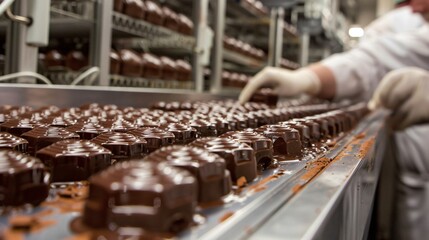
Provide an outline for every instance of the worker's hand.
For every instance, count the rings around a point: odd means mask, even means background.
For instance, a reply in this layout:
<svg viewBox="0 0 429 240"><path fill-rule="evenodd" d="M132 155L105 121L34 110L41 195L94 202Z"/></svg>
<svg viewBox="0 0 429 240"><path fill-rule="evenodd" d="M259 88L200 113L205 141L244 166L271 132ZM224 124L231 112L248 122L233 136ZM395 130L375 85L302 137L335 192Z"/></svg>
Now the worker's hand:
<svg viewBox="0 0 429 240"><path fill-rule="evenodd" d="M415 123L420 123L425 121L429 121L429 72L423 70L418 68L410 68L412 67L395 70L385 76L376 90L368 106L372 110L373 110L379 107L384 107L392 110L392 115L389 120L393 128L400 130L405 128Z"/></svg>
<svg viewBox="0 0 429 240"><path fill-rule="evenodd" d="M239 102L243 104L248 101L255 92L260 88L264 86L269 86L274 88L276 92L279 96L293 96L298 95L304 93L315 95L319 92L321 88L321 84L319 79L315 73L307 68L303 68L295 71L272 67L266 67L252 78L246 86L242 91L239 98Z"/></svg>

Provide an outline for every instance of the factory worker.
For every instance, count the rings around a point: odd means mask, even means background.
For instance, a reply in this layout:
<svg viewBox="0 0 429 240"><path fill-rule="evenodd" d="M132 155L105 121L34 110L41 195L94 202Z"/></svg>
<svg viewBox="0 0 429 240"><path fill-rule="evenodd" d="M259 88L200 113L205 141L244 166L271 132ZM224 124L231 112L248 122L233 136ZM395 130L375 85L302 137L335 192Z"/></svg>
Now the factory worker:
<svg viewBox="0 0 429 240"><path fill-rule="evenodd" d="M314 65L294 71L285 70L277 68L266 68L256 75L243 90L240 96L240 102L246 102L259 87L272 84L281 96L292 96L304 93L328 99L338 100L346 98L368 100L373 96L369 104L371 108L382 106L392 110L392 114L388 122L398 129L403 129L412 124L429 120L429 27L427 22L415 30L388 34L381 34L376 38L371 38L361 43L354 49L344 53L334 55ZM384 191L379 196L378 205L383 213L379 215L377 232L382 234L377 239L427 239L429 223L429 150L427 143L429 128L424 126L420 128L409 128L405 131L396 132L390 140L394 142L387 150L388 154L383 164L383 175L377 188ZM413 12L420 13L424 20L429 22L429 0L412 0L409 5ZM403 19L397 19L398 24Z"/></svg>
<svg viewBox="0 0 429 240"><path fill-rule="evenodd" d="M239 101L243 103L249 100L255 91L263 86L273 86L280 96L290 97L305 93L317 97L333 100L349 99L362 100L369 100L380 81L386 74L393 70L408 67L416 67L422 69L429 70L429 23L425 24L413 31L395 34L388 34L363 42L357 47L347 52L333 55L318 63L294 71L272 67L266 67L252 78L240 94ZM412 0L409 5L413 12L418 13L427 21L429 20L429 0ZM411 114L405 123L409 124L418 120L412 118L416 115ZM391 92L393 98L401 91ZM418 71L414 69L407 69L413 72ZM402 127L406 126L398 123ZM423 117L419 116L419 120Z"/></svg>

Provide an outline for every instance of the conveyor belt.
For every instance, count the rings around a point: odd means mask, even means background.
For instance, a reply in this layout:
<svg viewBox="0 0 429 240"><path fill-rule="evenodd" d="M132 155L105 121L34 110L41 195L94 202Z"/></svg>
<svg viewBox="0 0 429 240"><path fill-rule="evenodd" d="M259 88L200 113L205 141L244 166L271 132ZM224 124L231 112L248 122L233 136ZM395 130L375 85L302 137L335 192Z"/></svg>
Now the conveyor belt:
<svg viewBox="0 0 429 240"><path fill-rule="evenodd" d="M255 239L295 238L312 237L325 232L326 223L335 208L340 204L342 208L348 210L341 201L346 197L351 203L350 207L356 210L356 204L361 204L366 211L359 213L360 218L354 221L367 221L375 186L375 182L365 182L366 188L358 191L365 204L353 202L356 185L352 185L360 175L362 171L374 180L378 175L379 164L369 157L372 151L374 140L380 126L379 115L371 115L363 120L355 130L342 135L332 142L336 144L327 151L321 150L317 153L306 154L302 160L280 162L278 168L265 171L247 187L225 197L223 205L203 208L199 208L196 220L204 223L195 226L179 235L179 239L239 239L251 236ZM46 95L46 99L40 100L45 105L55 103L59 93L71 98L62 103L66 105L77 105L76 101L88 100L89 96L93 97L93 102L105 102L112 94L121 95L125 98L130 93L130 99L135 99L156 101L160 96L154 93L122 92L113 92L106 90L99 90L32 88L11 87L13 88L0 88L0 98L3 102L5 96L12 94L29 94L18 98L8 99L10 104L32 104L41 93L54 92L54 95ZM74 235L70 229L70 222L80 216L79 212L65 212L49 204L34 209L22 210L19 214L42 214L49 212L42 220L54 224L26 235L26 239L63 239ZM0 221L0 228L7 226L8 216L1 216ZM349 212L344 215L346 219L353 219L357 212ZM365 233L365 227L351 230L358 232L359 237ZM344 236L349 236L351 229L344 228L340 234ZM216 96L194 95L194 98L215 98ZM80 100L71 97L74 93L78 94ZM347 191L351 186L352 190L351 199ZM322 160L323 168L319 164Z"/></svg>

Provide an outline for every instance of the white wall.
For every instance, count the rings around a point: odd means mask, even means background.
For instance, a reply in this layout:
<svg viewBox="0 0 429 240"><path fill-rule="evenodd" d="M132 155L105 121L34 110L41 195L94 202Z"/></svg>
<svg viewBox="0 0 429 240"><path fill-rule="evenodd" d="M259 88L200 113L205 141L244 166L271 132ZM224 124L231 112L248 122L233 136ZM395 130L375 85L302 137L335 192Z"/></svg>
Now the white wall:
<svg viewBox="0 0 429 240"><path fill-rule="evenodd" d="M394 1L392 0L378 0L377 3L377 7L376 16L380 16L394 8Z"/></svg>

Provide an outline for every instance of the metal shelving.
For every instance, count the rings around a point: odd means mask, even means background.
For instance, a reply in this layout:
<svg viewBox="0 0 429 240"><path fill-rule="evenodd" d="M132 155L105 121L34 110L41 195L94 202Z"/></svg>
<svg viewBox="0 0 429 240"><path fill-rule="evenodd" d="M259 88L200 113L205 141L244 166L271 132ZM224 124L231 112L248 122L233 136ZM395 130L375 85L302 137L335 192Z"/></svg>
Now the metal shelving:
<svg viewBox="0 0 429 240"><path fill-rule="evenodd" d="M73 2L63 1L53 1L51 5L50 11L51 15L50 30L50 37L70 37L74 36L81 37L88 37L91 32L95 22L94 15L95 1L91 0L84 1Z"/></svg>
<svg viewBox="0 0 429 240"><path fill-rule="evenodd" d="M223 58L228 61L236 63L255 69L259 69L265 66L265 62L261 60L256 59L239 53L228 50L225 49L224 52Z"/></svg>
<svg viewBox="0 0 429 240"><path fill-rule="evenodd" d="M167 37L160 38L155 41L147 39L135 38L123 38L116 40L115 39L113 44L125 48L141 50L142 49L148 51L160 52L162 53L167 51L168 54L179 55L192 54L194 50L195 46L195 38L179 34L173 34Z"/></svg>
<svg viewBox="0 0 429 240"><path fill-rule="evenodd" d="M133 81L112 81L109 72L109 53L112 45L121 48L137 49L155 53L161 55L184 56L188 59L192 58L193 74L193 83L191 87L197 91L203 91L203 68L209 66L212 70L210 90L215 86L219 89L220 76L222 71L222 64L224 60L227 69L237 69L252 74L268 65L275 65L272 60L274 51L278 51L277 46L272 43L272 27L276 20L272 17L273 10L265 13L247 5L246 1L233 1L221 0L217 1L201 0L158 0L159 3L168 5L179 12L183 10L188 16L192 14L195 32L193 36L184 35L170 30L166 28L113 11L113 1L83 0L79 1L53 0L51 7L51 37L88 37L90 45L89 60L91 66L97 66L101 69L98 85L106 86L123 82L131 86L147 86L139 80ZM223 50L222 41L226 23L227 28L238 29L245 29L246 33L255 37L242 39L257 46L262 44L264 49L269 54L266 60L257 59L235 52ZM215 16L211 19L219 26L211 26L215 36L212 46L211 58L206 52L207 32L205 27L210 16ZM295 28L286 24L283 42L297 37ZM56 73L61 82L67 82L71 79ZM19 61L28 61L26 58Z"/></svg>
<svg viewBox="0 0 429 240"><path fill-rule="evenodd" d="M116 12L112 12L112 26L114 37L119 37L121 32L127 34L132 37L139 37L149 39L162 38L166 37L187 38L193 38L170 30L164 27L155 25L143 20L136 19L123 14Z"/></svg>
<svg viewBox="0 0 429 240"><path fill-rule="evenodd" d="M267 52L267 59L257 59L219 47L214 51L222 53L220 57L223 61L221 69L250 74L254 74L266 66L280 66L281 59L283 58L282 54L283 42L290 41L299 42L299 37L297 29L292 25L284 21L284 8L274 8L266 13L252 11L247 2L243 1L225 1L226 6L222 17L223 19L217 23L225 25L221 30L226 32L229 36L237 38L249 43ZM220 75L211 81L218 81L212 85L211 92L222 92L222 87Z"/></svg>
<svg viewBox="0 0 429 240"><path fill-rule="evenodd" d="M227 11L227 15L236 18L252 18L267 17L269 13L264 13L256 11L248 6L245 1L241 0L237 1L227 1L228 6Z"/></svg>
<svg viewBox="0 0 429 240"><path fill-rule="evenodd" d="M202 81L202 66L200 58L200 53L195 50L197 47L197 39L193 36L186 35L173 31L162 26L158 26L142 20L132 18L121 13L112 11L111 31L112 41L113 45L122 48L135 49L139 51L154 52L162 55L189 56L193 58L193 83L183 83L175 81L170 82L160 81L148 81L144 79L136 78L136 79L121 77L123 78L114 77L110 77L108 82L104 81L103 85L112 85L125 84L128 86L174 88L181 88L199 90L201 85L197 82ZM198 8L201 4L193 0L194 8ZM197 37L200 34L196 33Z"/></svg>

